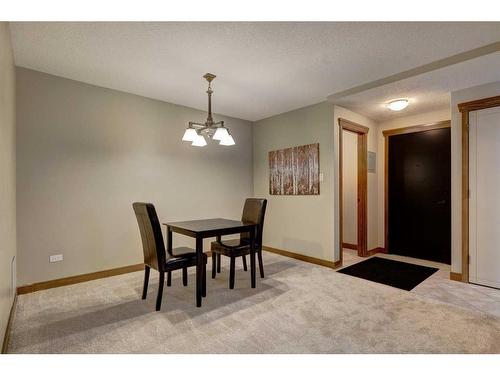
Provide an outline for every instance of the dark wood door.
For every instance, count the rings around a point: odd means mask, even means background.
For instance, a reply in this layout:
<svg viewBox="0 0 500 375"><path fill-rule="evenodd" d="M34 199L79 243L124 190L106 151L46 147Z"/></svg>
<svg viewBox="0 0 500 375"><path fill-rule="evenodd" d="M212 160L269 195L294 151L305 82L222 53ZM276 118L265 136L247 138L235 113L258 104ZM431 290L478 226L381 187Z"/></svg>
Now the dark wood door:
<svg viewBox="0 0 500 375"><path fill-rule="evenodd" d="M389 217L388 224L388 253L430 260L450 264L451 260L451 141L450 127L422 132L390 136L389 140L388 171Z"/></svg>

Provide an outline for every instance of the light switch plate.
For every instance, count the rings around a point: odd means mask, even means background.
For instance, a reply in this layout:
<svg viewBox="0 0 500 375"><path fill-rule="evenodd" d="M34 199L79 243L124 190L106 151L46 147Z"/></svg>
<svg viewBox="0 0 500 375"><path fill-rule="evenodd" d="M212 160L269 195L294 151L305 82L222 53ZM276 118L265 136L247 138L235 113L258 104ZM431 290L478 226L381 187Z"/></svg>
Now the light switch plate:
<svg viewBox="0 0 500 375"><path fill-rule="evenodd" d="M324 179L323 174L324 173L320 173L319 176L319 181L322 182L323 182Z"/></svg>
<svg viewBox="0 0 500 375"><path fill-rule="evenodd" d="M58 255L53 255L49 256L49 262L52 263L56 262L63 261L63 254L56 254Z"/></svg>

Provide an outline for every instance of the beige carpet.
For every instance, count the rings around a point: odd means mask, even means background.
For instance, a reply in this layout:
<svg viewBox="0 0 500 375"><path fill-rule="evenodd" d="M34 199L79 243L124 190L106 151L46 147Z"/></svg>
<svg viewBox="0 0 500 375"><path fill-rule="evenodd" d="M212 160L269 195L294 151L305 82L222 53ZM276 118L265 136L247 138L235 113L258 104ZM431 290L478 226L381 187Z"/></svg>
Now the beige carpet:
<svg viewBox="0 0 500 375"><path fill-rule="evenodd" d="M229 290L227 286L228 269L226 263L216 280L208 279L208 293L202 308L195 308L194 287L194 275L190 274L189 287L182 287L179 271L174 275L172 288L165 287L161 313L153 311L157 286L157 273L153 273L147 301L140 300L143 272L138 272L19 296L9 349L10 353L469 353L500 353L500 318L480 312L442 303L404 291L337 273L330 269L265 253L266 279L258 279L256 290L250 288L249 273L237 270L236 290Z"/></svg>

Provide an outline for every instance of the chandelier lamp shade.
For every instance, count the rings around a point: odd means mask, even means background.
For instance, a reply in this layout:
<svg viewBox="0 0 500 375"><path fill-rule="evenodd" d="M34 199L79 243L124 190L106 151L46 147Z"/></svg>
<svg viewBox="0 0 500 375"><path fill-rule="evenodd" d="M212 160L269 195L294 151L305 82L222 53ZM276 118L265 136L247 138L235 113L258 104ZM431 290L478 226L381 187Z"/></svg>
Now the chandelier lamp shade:
<svg viewBox="0 0 500 375"><path fill-rule="evenodd" d="M211 87L211 83L216 76L210 73L206 73L203 77L208 81L208 90L206 91L208 95L208 114L207 119L204 123L190 122L182 137L182 141L191 142L191 146L203 147L207 145L207 138L217 141L219 141L219 145L228 146L235 145L235 141L230 133L229 129L224 126L224 121L214 122L212 115L211 103L211 99L213 91Z"/></svg>
<svg viewBox="0 0 500 375"><path fill-rule="evenodd" d="M198 134L194 128L190 127L188 127L185 132L183 137L182 140L185 141L193 142L198 136Z"/></svg>

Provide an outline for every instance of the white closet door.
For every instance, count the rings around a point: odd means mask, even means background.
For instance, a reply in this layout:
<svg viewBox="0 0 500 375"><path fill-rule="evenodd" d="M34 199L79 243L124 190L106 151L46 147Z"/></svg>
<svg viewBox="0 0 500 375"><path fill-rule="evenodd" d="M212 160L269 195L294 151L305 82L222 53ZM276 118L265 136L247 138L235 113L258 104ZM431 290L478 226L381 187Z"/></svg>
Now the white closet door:
<svg viewBox="0 0 500 375"><path fill-rule="evenodd" d="M469 245L470 260L469 271L469 282L500 288L500 106L494 108L471 112L469 120L470 124L469 139L469 178L470 190Z"/></svg>
<svg viewBox="0 0 500 375"><path fill-rule="evenodd" d="M342 192L343 198L343 233L342 242L356 245L358 244L357 219L357 210L358 198L357 194L358 186L357 178L358 166L358 134L346 130L342 130L342 141L343 153L342 162L343 164L342 169L343 177L342 175L343 188Z"/></svg>

